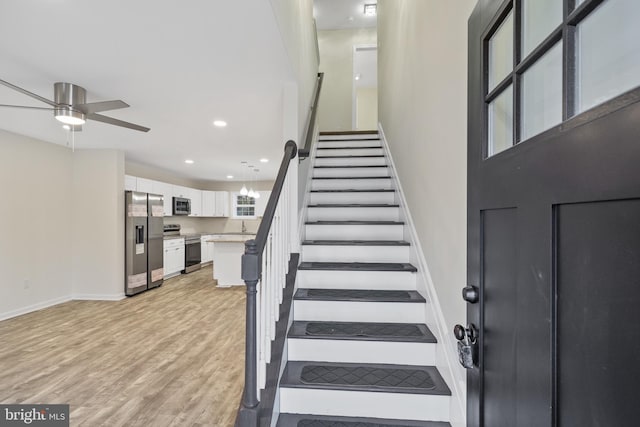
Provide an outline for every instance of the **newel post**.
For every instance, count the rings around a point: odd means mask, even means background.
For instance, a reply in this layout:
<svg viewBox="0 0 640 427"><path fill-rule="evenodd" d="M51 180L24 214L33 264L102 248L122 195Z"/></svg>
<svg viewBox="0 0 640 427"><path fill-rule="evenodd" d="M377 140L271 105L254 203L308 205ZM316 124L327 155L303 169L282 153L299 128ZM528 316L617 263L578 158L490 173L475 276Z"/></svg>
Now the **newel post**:
<svg viewBox="0 0 640 427"><path fill-rule="evenodd" d="M236 425L240 427L254 427L258 426L258 422L259 402L257 394L257 324L256 313L257 303L256 299L257 295L257 285L260 276L261 260L261 254L258 254L257 246L255 240L249 240L245 242L245 252L242 258L242 277L246 286L246 322L245 365L245 385L239 414Z"/></svg>

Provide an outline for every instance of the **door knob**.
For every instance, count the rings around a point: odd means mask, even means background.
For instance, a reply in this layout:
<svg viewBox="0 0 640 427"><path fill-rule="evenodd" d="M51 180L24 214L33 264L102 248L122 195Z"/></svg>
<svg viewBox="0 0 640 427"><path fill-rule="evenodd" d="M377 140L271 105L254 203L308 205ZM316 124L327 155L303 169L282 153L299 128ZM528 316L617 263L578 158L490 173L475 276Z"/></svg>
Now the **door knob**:
<svg viewBox="0 0 640 427"><path fill-rule="evenodd" d="M468 285L462 289L462 295L463 299L469 303L474 303L478 302L479 298L479 292L478 288L472 285Z"/></svg>

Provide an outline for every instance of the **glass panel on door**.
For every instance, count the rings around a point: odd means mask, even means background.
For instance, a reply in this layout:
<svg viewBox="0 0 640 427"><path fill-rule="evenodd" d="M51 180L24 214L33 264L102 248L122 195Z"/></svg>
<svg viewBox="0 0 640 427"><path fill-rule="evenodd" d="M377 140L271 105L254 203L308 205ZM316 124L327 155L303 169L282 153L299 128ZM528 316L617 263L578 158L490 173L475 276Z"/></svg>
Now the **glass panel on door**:
<svg viewBox="0 0 640 427"><path fill-rule="evenodd" d="M607 0L595 10L577 26L578 40L578 49L577 98L576 113L579 113L619 95L640 85L640 26L638 22L640 15L640 0Z"/></svg>
<svg viewBox="0 0 640 427"><path fill-rule="evenodd" d="M488 156L491 156L505 150L513 145L513 88L511 84L507 89L502 92L496 99L489 104L489 133Z"/></svg>
<svg viewBox="0 0 640 427"><path fill-rule="evenodd" d="M510 74L513 69L513 42L514 28L513 11L511 11L494 34L489 40L489 91L493 90L497 84Z"/></svg>
<svg viewBox="0 0 640 427"><path fill-rule="evenodd" d="M562 23L562 10L563 2L558 0L522 0L522 58L525 58L530 53L547 37L548 37L555 28Z"/></svg>
<svg viewBox="0 0 640 427"><path fill-rule="evenodd" d="M523 74L522 81L522 89L521 112L522 116L521 131L522 140L527 139L555 125L559 124L562 120L562 42L559 42Z"/></svg>

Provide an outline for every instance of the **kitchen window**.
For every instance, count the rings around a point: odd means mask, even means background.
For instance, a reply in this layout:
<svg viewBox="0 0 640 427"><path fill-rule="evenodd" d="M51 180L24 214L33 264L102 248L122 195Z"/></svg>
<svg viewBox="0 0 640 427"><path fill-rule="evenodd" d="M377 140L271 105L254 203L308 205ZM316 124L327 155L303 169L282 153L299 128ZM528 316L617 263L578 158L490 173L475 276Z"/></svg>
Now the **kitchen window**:
<svg viewBox="0 0 640 427"><path fill-rule="evenodd" d="M256 202L254 197L244 196L239 193L233 193L233 218L256 218Z"/></svg>

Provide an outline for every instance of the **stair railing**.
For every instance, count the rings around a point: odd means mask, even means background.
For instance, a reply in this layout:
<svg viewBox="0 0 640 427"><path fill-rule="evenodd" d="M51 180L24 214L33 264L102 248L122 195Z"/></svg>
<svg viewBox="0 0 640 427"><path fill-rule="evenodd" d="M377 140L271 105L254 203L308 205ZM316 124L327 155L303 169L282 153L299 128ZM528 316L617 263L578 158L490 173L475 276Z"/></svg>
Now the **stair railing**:
<svg viewBox="0 0 640 427"><path fill-rule="evenodd" d="M289 140L285 145L283 157L276 180L255 238L245 242L245 251L242 257L242 278L246 286L246 332L245 355L245 381L243 395L235 426L246 427L254 427L258 426L260 403L259 396L266 383L266 369L271 357L271 344L275 336L276 323L279 318L279 309L282 299L292 246L292 235L297 229L297 204L295 196L297 180L296 172L290 169L297 167L296 162L290 162L297 156L297 147L294 141Z"/></svg>
<svg viewBox="0 0 640 427"><path fill-rule="evenodd" d="M316 123L318 106L324 75L322 72L317 74L317 78L313 97L313 101L310 107L310 113L306 133L304 147L300 149L298 154L301 159L308 158L312 144L315 138Z"/></svg>

